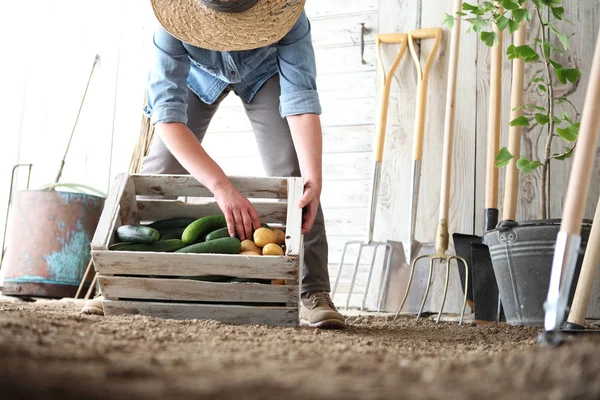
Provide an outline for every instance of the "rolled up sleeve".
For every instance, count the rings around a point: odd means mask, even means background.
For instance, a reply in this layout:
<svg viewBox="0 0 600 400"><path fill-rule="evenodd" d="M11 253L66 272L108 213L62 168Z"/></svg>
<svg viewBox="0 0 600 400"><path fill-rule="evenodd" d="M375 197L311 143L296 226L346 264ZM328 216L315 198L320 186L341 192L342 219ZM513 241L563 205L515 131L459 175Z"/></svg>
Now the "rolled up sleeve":
<svg viewBox="0 0 600 400"><path fill-rule="evenodd" d="M317 90L316 79L316 66L314 50L312 44L310 22L303 11L297 22L287 35L280 40L277 45L278 56L277 58L281 89L280 102L280 112L283 117L302 114L321 114L322 111Z"/></svg>
<svg viewBox="0 0 600 400"><path fill-rule="evenodd" d="M150 118L153 125L159 122L174 122L187 123L187 80L190 68L190 61L188 53L181 41L169 34L160 26L153 37L154 53L152 67L148 77L146 93L147 97L147 105L143 110Z"/></svg>

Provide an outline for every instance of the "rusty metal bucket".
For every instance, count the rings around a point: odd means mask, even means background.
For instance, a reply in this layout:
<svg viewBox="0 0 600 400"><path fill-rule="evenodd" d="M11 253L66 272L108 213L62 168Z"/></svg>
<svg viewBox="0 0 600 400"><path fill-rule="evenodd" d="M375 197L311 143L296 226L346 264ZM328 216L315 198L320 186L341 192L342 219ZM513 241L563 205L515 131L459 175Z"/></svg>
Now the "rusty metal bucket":
<svg viewBox="0 0 600 400"><path fill-rule="evenodd" d="M3 283L0 289L4 295L60 298L74 296L90 259L90 243L98 223L104 204L104 198L87 194L48 190L26 190L15 192L8 234L7 249L3 265Z"/></svg>

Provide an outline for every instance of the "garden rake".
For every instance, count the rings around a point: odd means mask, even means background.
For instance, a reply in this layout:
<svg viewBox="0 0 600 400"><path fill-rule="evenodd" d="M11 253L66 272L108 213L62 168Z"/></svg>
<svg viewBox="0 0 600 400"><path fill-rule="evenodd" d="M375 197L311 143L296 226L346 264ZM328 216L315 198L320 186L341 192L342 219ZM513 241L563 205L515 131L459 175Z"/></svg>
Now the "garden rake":
<svg viewBox="0 0 600 400"><path fill-rule="evenodd" d="M376 39L377 53L377 61L383 73L381 97L379 115L379 120L374 157L375 159L368 218L368 235L366 241L349 241L345 243L332 293L332 299L336 292L341 275L347 250L351 246L358 245L358 251L350 284L345 304L346 310L348 308L354 287L363 249L370 246L373 250L366 285L360 309L364 309L379 247L384 249L384 265L378 291L377 302L378 312L381 307L381 294L389 273L393 249L390 242L373 242L373 236L378 195L387 123L390 93L394 75L406 51L408 38L405 33L379 34ZM400 44L400 49L388 72L386 73L381 54L381 48L383 44Z"/></svg>
<svg viewBox="0 0 600 400"><path fill-rule="evenodd" d="M448 228L450 193L452 161L452 149L454 132L456 87L461 22L459 17L455 21L451 36L450 60L446 103L444 133L442 176L442 182L440 196L440 217L436 233L435 246L436 250L435 254L418 256L411 264L409 280L403 300L393 320L397 318L408 296L413 278L415 267L419 260L429 258L429 271L427 283L421 305L417 317L419 319L423 311L431 285L435 261L438 260L445 264L445 281L443 297L436 323L439 323L446 299L449 285L451 260L463 264L465 269L465 287L468 287L468 267L466 262L463 258L453 255L447 254L449 243L449 235ZM462 310L459 323L461 326L463 319L467 301L467 291L465 290ZM454 7L454 15L462 10L462 0L455 0Z"/></svg>

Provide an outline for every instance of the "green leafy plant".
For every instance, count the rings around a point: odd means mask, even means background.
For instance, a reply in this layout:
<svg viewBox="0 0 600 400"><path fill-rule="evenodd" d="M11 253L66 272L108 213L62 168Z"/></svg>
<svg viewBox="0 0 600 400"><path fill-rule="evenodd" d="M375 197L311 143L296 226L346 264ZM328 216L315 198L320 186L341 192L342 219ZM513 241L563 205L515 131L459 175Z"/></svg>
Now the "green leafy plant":
<svg viewBox="0 0 600 400"><path fill-rule="evenodd" d="M552 160L564 160L571 157L576 144L580 125L578 121L580 115L576 108L566 95L562 96L555 96L557 82L576 85L581 76L578 68L564 66L556 60L557 56L562 56L570 47L569 37L557 28L557 21L571 22L565 17L565 10L561 0L498 0L494 1L479 1L478 4L463 3L463 11L454 16L446 15L444 24L452 27L456 18L461 18L469 24L469 31L477 32L481 41L490 47L498 43L498 34L493 30L494 26L501 32L515 33L523 23L529 23L537 19L542 26L539 36L534 38L532 43L521 46L509 45L506 54L509 60L521 58L527 63L544 63L544 77L535 77L531 82L544 97L545 102L544 106L529 104L523 105L523 115L511 121L510 126L531 127L535 124L541 125L546 136L544 157L539 160L532 160L523 155L514 155L506 148L502 148L496 156L496 167L506 167L513 158L518 157L517 166L522 173L528 173L542 167L540 186L540 215L543 220L547 218L547 204L549 167ZM552 145L555 138L560 138L564 143L564 151L560 153L552 153ZM565 111L557 116L557 105L566 104L570 106L571 113ZM560 46L554 44L553 37L559 40Z"/></svg>

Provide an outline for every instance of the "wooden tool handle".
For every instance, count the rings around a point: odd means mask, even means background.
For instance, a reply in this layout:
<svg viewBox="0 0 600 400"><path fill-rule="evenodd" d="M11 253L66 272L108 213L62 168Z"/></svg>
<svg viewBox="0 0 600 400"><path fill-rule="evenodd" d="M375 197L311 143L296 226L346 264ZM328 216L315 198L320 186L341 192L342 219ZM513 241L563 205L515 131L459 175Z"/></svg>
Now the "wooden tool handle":
<svg viewBox="0 0 600 400"><path fill-rule="evenodd" d="M443 32L441 28L428 28L409 32L408 37L409 48L413 59L417 68L418 73L417 94L415 116L415 123L413 141L413 160L418 161L422 160L426 113L427 93L428 89L429 77L432 65L440 46ZM433 47L427 59L424 67L421 66L419 55L417 54L414 43L415 39L422 40L431 39L435 40Z"/></svg>
<svg viewBox="0 0 600 400"><path fill-rule="evenodd" d="M455 21L451 35L449 59L449 66L444 129L444 139L442 173L442 181L440 197L440 221L449 221L450 196L451 174L455 113L456 85L458 66L459 51L461 27L461 20L459 16ZM454 0L453 16L462 10L462 0Z"/></svg>
<svg viewBox="0 0 600 400"><path fill-rule="evenodd" d="M595 53L584 105L577 145L574 154L572 167L567 189L561 226L561 231L571 234L580 234L586 200L592 174L600 127L600 31L597 40Z"/></svg>
<svg viewBox="0 0 600 400"><path fill-rule="evenodd" d="M376 41L377 50L376 54L377 58L377 62L382 72L382 79L383 87L381 91L381 95L379 115L379 125L377 131L375 150L375 161L381 163L383 158L383 154L385 141L385 137L389 104L389 98L394 74L404 55L407 45L407 34L393 33L395 34L381 34L377 36ZM383 64L381 53L381 44L400 44L400 49L392 65L387 73Z"/></svg>
<svg viewBox="0 0 600 400"><path fill-rule="evenodd" d="M516 164L520 156L522 131L522 127L516 126L510 126L509 131L509 140L508 149L514 157L510 162L507 167L505 182L505 193L503 211L503 220L516 220L519 182L519 171ZM523 115L524 79L524 60L521 58L515 58L513 64L511 94L511 121ZM523 22L519 29L515 32L513 42L514 46L520 46L526 44L526 26Z"/></svg>
<svg viewBox="0 0 600 400"><path fill-rule="evenodd" d="M499 150L500 143L501 125L502 72L503 56L503 34L494 23L493 26L494 31L498 36L498 44L491 49L490 83L488 130L486 162L485 209L498 209L498 193L499 171L495 164L495 158ZM501 8L498 12L502 12Z"/></svg>
<svg viewBox="0 0 600 400"><path fill-rule="evenodd" d="M591 232L589 237L583 262L574 297L573 302L569 316L567 320L568 322L584 326L588 304L591 294L594 277L597 269L600 265L600 198L598 202Z"/></svg>

